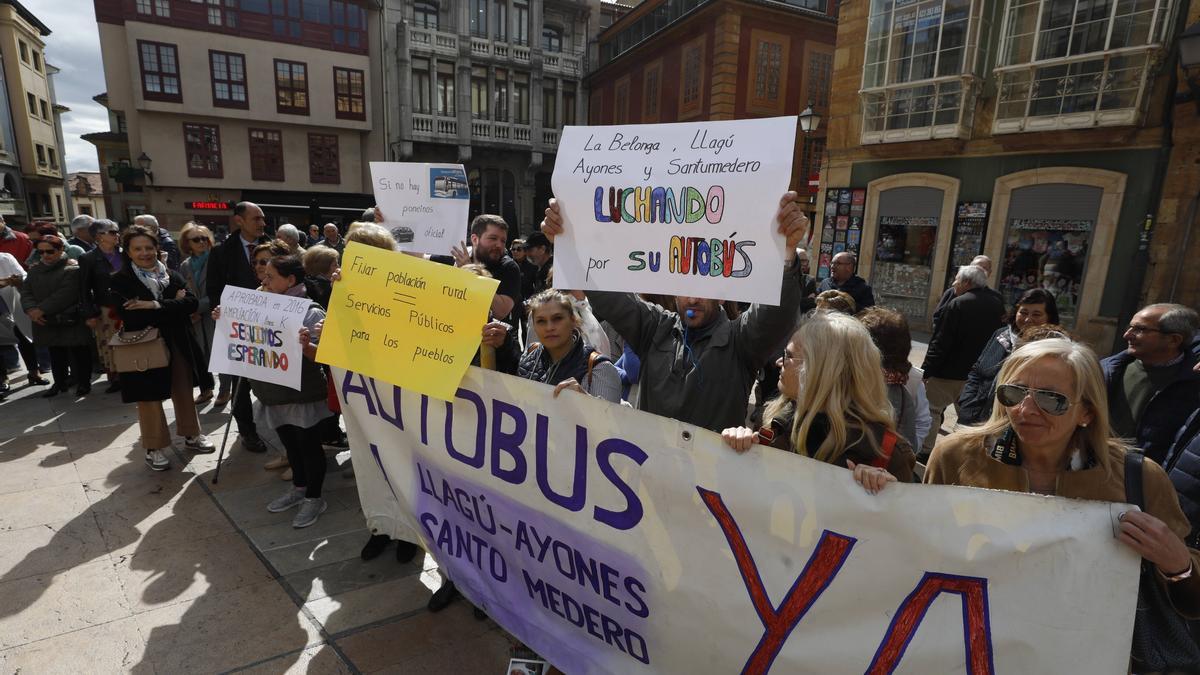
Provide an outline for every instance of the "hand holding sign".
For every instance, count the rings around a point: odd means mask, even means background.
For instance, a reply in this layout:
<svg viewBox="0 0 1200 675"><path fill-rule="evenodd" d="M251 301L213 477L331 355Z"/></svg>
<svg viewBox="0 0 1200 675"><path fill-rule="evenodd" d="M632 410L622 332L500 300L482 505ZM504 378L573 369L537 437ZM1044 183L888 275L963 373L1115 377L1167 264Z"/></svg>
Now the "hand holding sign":
<svg viewBox="0 0 1200 675"><path fill-rule="evenodd" d="M301 388L301 361L303 357L298 332L312 303L308 298L298 298L248 289L227 286L221 296L221 304L211 312L216 324L209 366L211 372L224 373L287 386L297 390Z"/></svg>
<svg viewBox="0 0 1200 675"><path fill-rule="evenodd" d="M552 181L563 224L556 252L554 278L556 287L657 293L777 303L783 265L802 236L791 236L797 227L784 227L784 238L774 233L773 208L761 196L784 193L790 181L792 152L779 152L780 145L794 146L796 117L736 121L604 127L566 127L563 132ZM785 216L798 216L798 206L793 206Z"/></svg>

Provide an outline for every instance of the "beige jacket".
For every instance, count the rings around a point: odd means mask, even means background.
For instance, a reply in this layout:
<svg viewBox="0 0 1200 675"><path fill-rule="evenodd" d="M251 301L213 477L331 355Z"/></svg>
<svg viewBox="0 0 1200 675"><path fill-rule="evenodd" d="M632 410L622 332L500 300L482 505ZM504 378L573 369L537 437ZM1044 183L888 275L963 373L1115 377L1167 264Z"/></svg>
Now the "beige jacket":
<svg viewBox="0 0 1200 675"><path fill-rule="evenodd" d="M984 441L977 438L974 442L955 433L939 442L932 453L924 475L924 482L932 484L955 485L1023 492L1030 492L1028 473L1020 466L1006 464L992 457L986 450ZM1109 449L1108 472L1101 466L1059 473L1055 495L1063 497L1123 503L1125 499L1124 474L1124 456L1121 451ZM1145 459L1143 471L1143 488L1146 512L1161 520L1183 540L1190 533L1190 526L1180 507L1175 489L1164 470L1151 460ZM1168 584L1159 577L1160 581L1169 588L1171 601L1180 614L1191 619L1200 618L1200 551L1189 549L1193 563L1193 577L1179 582Z"/></svg>

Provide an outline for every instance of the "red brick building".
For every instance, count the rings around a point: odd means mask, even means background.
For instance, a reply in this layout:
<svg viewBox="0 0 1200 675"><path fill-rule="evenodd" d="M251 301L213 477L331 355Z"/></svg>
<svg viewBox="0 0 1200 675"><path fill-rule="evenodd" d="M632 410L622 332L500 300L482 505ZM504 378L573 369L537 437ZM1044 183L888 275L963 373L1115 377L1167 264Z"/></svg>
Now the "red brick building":
<svg viewBox="0 0 1200 675"><path fill-rule="evenodd" d="M590 90L589 125L738 119L795 115L811 104L815 112L827 118L836 31L836 4L830 0L798 0L790 3L767 0L646 0L598 35L598 64L585 80ZM825 146L823 129L807 137L797 131L792 186L803 194L816 195L807 178L819 170Z"/></svg>

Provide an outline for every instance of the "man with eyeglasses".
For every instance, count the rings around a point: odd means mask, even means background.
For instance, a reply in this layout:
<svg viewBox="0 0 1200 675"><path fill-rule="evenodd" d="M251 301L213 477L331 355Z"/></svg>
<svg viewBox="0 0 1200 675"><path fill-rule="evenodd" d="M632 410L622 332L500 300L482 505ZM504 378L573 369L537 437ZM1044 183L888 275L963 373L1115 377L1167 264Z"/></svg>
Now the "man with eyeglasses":
<svg viewBox="0 0 1200 675"><path fill-rule="evenodd" d="M250 202L239 202L235 206L231 224L232 233L225 241L211 250L206 284L208 295L212 303L219 303L223 291L227 285L252 289L257 288L260 283L253 264L255 247L269 240L263 235L266 225L264 213L260 207ZM248 451L257 453L266 452L266 445L258 435L253 417L248 383L235 380L233 384L236 395L233 404L233 415L237 422L242 444ZM225 403L218 398L218 404Z"/></svg>
<svg viewBox="0 0 1200 675"><path fill-rule="evenodd" d="M1189 349L1200 328L1200 317L1195 310L1179 304L1159 303L1146 306L1132 317L1124 335L1128 348L1103 360L1102 365L1108 389L1110 424L1115 434L1130 439L1151 459L1170 470L1173 464L1167 453L1171 444L1189 417L1200 405L1200 373L1193 371L1198 359Z"/></svg>
<svg viewBox="0 0 1200 675"><path fill-rule="evenodd" d="M833 256L830 267L830 276L822 281L817 288L817 294L830 290L836 290L845 292L851 296L855 302L858 312L874 305L875 301L872 288L864 279L856 274L857 258L853 253L844 251Z"/></svg>

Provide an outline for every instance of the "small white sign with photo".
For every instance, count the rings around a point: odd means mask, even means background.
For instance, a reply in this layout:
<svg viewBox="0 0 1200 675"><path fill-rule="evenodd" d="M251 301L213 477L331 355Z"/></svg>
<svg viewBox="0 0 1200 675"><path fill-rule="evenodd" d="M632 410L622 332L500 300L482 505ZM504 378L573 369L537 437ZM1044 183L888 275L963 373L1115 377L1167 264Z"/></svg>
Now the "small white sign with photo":
<svg viewBox="0 0 1200 675"><path fill-rule="evenodd" d="M462 164L443 164L384 162L371 162L370 167L377 207L383 214L383 225L392 233L401 250L434 254L450 254L451 247L465 239L470 201L466 172Z"/></svg>

